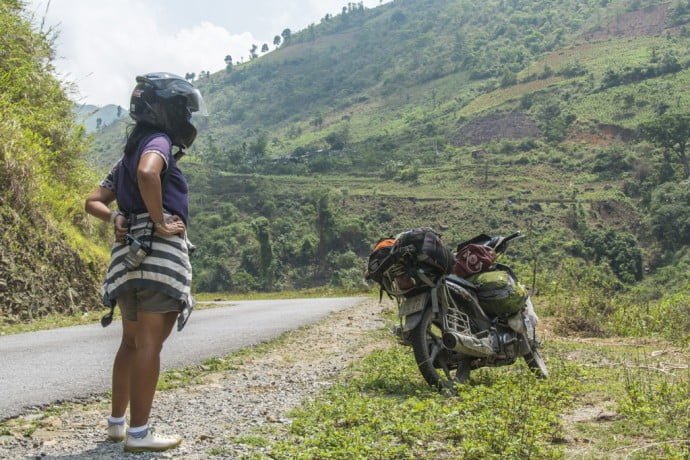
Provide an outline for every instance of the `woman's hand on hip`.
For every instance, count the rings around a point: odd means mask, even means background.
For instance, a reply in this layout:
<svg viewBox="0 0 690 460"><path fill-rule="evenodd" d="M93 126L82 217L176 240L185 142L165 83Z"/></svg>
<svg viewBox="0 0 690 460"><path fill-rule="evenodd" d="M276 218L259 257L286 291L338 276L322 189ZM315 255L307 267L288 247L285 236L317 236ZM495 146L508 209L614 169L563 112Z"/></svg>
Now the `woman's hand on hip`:
<svg viewBox="0 0 690 460"><path fill-rule="evenodd" d="M115 218L114 225L114 229L115 237L116 241L121 243L125 241L125 236L127 232L128 228L128 220L124 215L118 214Z"/></svg>
<svg viewBox="0 0 690 460"><path fill-rule="evenodd" d="M184 223L179 216L173 216L165 219L164 223L155 225L155 234L162 236L166 236L183 235L187 231Z"/></svg>

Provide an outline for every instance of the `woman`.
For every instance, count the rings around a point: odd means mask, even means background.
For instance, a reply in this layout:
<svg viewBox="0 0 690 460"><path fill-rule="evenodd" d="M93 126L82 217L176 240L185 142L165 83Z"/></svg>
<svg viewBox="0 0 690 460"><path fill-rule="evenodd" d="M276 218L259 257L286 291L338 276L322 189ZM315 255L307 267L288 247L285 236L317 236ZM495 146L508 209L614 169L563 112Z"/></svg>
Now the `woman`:
<svg viewBox="0 0 690 460"><path fill-rule="evenodd" d="M191 246L186 237L186 227L188 220L188 193L187 182L177 166L177 160L196 138L196 130L191 121L192 112L206 113L204 102L198 90L181 77L167 73L153 73L137 77L137 84L131 96L130 115L137 123L128 137L123 156L96 190L86 199L86 212L114 225L116 238L106 279L103 286L104 302L112 311L101 320L104 326L110 323L115 304L119 305L122 315L123 329L122 340L114 362L112 380L112 411L108 421L108 438L118 441L125 440L124 451L162 451L178 446L182 440L178 437L164 437L153 435L147 425L160 371L160 351L176 320L180 331L194 306L190 293L191 271L188 254ZM130 426L125 431L125 414L128 404L130 409ZM108 206L117 200L118 210L113 212ZM179 150L173 155L171 146L178 146Z"/></svg>

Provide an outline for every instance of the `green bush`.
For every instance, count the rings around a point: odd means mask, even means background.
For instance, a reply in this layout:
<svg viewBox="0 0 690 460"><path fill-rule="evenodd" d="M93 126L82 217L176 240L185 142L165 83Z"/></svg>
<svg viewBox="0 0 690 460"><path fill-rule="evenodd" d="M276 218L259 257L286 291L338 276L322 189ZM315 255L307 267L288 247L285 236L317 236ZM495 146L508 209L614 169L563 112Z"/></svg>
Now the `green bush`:
<svg viewBox="0 0 690 460"><path fill-rule="evenodd" d="M690 243L690 180L685 180L681 182L669 182L661 185L652 192L649 207L648 222L655 237L669 250L676 250L682 246Z"/></svg>
<svg viewBox="0 0 690 460"><path fill-rule="evenodd" d="M610 229L602 230L590 229L585 232L583 239L584 247L584 256L598 264L603 261L608 264L619 279L625 283L631 283L641 280L643 276L642 255L634 236L627 232Z"/></svg>

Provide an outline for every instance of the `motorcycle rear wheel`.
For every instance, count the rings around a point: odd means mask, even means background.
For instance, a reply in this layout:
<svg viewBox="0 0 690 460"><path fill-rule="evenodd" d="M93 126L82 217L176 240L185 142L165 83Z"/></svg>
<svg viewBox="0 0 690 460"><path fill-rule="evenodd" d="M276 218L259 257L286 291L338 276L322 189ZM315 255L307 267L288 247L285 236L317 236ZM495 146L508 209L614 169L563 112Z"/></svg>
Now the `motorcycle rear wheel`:
<svg viewBox="0 0 690 460"><path fill-rule="evenodd" d="M445 348L442 343L442 331L440 318L436 318L432 310L428 307L423 313L421 321L410 333L410 341L419 370L427 383L431 386L441 390L454 388L456 383L462 383L469 378L470 370L470 358L460 356L456 353Z"/></svg>

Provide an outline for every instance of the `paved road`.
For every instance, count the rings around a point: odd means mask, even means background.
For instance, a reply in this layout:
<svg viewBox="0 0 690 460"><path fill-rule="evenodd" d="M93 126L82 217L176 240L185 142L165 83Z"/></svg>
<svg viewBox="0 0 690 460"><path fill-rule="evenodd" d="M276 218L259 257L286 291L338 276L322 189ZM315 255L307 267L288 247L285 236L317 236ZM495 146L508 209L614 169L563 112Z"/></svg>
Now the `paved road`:
<svg viewBox="0 0 690 460"><path fill-rule="evenodd" d="M104 330L99 324L80 326L0 337L0 420L20 414L30 406L43 405L60 400L67 400L109 391L112 360L120 342L121 325L114 323ZM286 331L317 321L330 313L355 305L362 298L329 298L325 299L304 299L226 302L228 306L194 312L184 331L180 333L174 332L165 344L162 356L162 368L167 369L181 367L197 363L214 356L222 356L236 350L274 338Z"/></svg>

